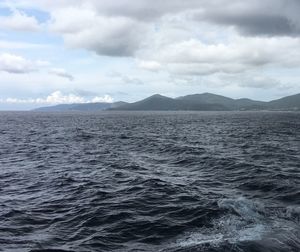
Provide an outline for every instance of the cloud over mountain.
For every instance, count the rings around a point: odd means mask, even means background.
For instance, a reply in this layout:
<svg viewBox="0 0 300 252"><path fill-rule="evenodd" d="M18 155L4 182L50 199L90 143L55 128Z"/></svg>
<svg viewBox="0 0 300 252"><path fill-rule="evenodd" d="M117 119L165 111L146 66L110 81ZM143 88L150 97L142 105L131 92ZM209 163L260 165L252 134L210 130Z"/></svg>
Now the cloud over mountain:
<svg viewBox="0 0 300 252"><path fill-rule="evenodd" d="M114 100L111 96L107 95L101 96L96 96L89 98L88 98L71 93L69 94L65 94L60 91L55 91L45 97L33 98L10 98L0 99L0 103L22 104L48 104L52 105L57 104L63 104L84 103L88 103L103 102L110 103Z"/></svg>

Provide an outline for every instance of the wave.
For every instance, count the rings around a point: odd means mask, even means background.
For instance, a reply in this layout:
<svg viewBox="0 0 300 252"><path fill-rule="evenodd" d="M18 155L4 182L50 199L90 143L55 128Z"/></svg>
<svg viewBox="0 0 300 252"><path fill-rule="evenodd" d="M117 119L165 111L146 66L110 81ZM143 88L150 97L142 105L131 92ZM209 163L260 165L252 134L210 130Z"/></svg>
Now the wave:
<svg viewBox="0 0 300 252"><path fill-rule="evenodd" d="M214 220L212 228L202 228L201 230L192 232L178 239L174 245L169 248L175 251L179 251L188 249L196 249L192 251L225 251L222 249L230 249L230 251L251 251L255 246L255 251L298 251L300 244L299 208L300 207L290 207L275 214L269 215L267 207L258 202L252 201L242 197L229 199L223 199L218 202L219 207L227 212L227 214L218 219Z"/></svg>

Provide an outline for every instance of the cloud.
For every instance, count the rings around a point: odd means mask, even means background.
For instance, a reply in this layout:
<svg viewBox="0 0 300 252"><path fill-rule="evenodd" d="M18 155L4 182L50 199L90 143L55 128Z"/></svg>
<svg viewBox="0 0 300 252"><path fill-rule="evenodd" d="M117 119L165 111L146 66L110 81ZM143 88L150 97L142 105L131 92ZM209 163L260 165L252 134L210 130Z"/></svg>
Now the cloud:
<svg viewBox="0 0 300 252"><path fill-rule="evenodd" d="M206 1L200 0L190 0L186 1L178 0L169 0L149 2L149 0L121 0L116 4L115 2L108 0L104 0L100 1L96 0L90 0L89 4L95 7L97 11L105 15L114 16L123 16L132 18L141 21L148 22L152 22L168 14L174 14L186 11L187 10L192 10L195 8L200 8Z"/></svg>
<svg viewBox="0 0 300 252"><path fill-rule="evenodd" d="M54 75L68 79L69 81L73 81L74 79L74 78L71 74L67 73L65 69L59 68L53 68L49 70L49 73Z"/></svg>
<svg viewBox="0 0 300 252"><path fill-rule="evenodd" d="M79 89L75 89L77 90L73 91L73 93L79 96L89 97L93 96L97 96L99 94L96 92L87 90Z"/></svg>
<svg viewBox="0 0 300 252"><path fill-rule="evenodd" d="M113 1L109 0L71 0L73 1L65 0L56 1L50 0L45 0L41 1L37 0L10 0L10 5L20 8L39 8L50 12L54 12L61 9L72 7L77 7L81 9L89 8L94 10L98 13L105 16L120 16L127 17L150 22L159 18L167 14L173 13L174 14L191 9L199 8L201 5L205 5L206 0L190 0L186 1L178 0L168 0L162 1L154 0L153 2L149 2L149 0L119 0L117 3Z"/></svg>
<svg viewBox="0 0 300 252"><path fill-rule="evenodd" d="M40 26L38 22L34 17L26 15L25 13L17 10L13 10L13 13L9 16L0 16L0 28L3 29L20 31L25 32L23 31L30 32L36 32L40 30Z"/></svg>
<svg viewBox="0 0 300 252"><path fill-rule="evenodd" d="M20 74L32 72L37 70L37 69L34 62L26 59L21 56L16 55L14 54L4 53L0 53L0 71L4 71L4 72Z"/></svg>
<svg viewBox="0 0 300 252"><path fill-rule="evenodd" d="M103 96L104 97L97 96L90 99L88 99L84 97L73 94L64 94L60 91L55 91L46 97L42 98L18 99L20 98L10 98L0 99L0 103L17 104L47 104L51 105L56 104L66 104L79 103L100 102L104 102L109 103L113 102L113 98L111 96L107 95Z"/></svg>
<svg viewBox="0 0 300 252"><path fill-rule="evenodd" d="M106 96L100 97L98 96L94 97L90 100L88 101L94 103L103 102L107 103L111 103L115 100L109 95L104 95Z"/></svg>
<svg viewBox="0 0 300 252"><path fill-rule="evenodd" d="M198 40L192 39L178 43L174 43L158 49L158 51L153 53L151 59L159 63L162 69L174 74L199 75L206 75L220 72L227 73L239 73L263 67L276 66L287 68L300 67L300 38L292 38L250 38L236 37L226 43L207 44Z"/></svg>
<svg viewBox="0 0 300 252"><path fill-rule="evenodd" d="M161 69L162 67L160 63L155 61L145 61L141 60L143 61L138 62L138 67L145 70L153 71L157 71Z"/></svg>
<svg viewBox="0 0 300 252"><path fill-rule="evenodd" d="M130 76L125 75L120 77L122 78L121 79L123 83L134 85L142 85L144 84L143 81L138 78L134 77L130 77Z"/></svg>
<svg viewBox="0 0 300 252"><path fill-rule="evenodd" d="M46 68L50 66L51 64L50 62L43 60L33 60L27 59L22 56L14 54L8 53L0 53L0 71L9 73L14 74L24 74L33 72L37 72L42 69L46 67ZM52 72L56 74L62 74L63 76L64 72L60 69L51 69L55 72Z"/></svg>
<svg viewBox="0 0 300 252"><path fill-rule="evenodd" d="M222 26L234 26L241 34L249 36L300 36L300 16L295 14L300 12L300 2L296 0L269 0L261 1L257 0L249 1L242 1L234 0L230 2L223 0L213 2L223 3L221 9L214 6L211 8L207 7L200 11L195 16L200 22L210 22Z"/></svg>
<svg viewBox="0 0 300 252"><path fill-rule="evenodd" d="M142 85L144 84L142 80L136 77L123 74L119 72L113 71L112 71L107 74L108 77L117 79L123 84L138 85Z"/></svg>
<svg viewBox="0 0 300 252"><path fill-rule="evenodd" d="M109 0L100 0L49 1L23 0L23 4L13 1L15 6L31 8L40 8L50 13L51 19L48 23L48 27L51 31L61 35L66 45L72 48L83 48L95 52L99 55L118 57L132 57L145 48L150 48L152 43L152 37L159 33L165 22L168 18L175 19L180 17L181 30L191 30L187 39L195 38L200 39L197 29L199 25L211 24L222 27L230 28L234 27L240 34L250 36L289 36L294 37L300 35L300 18L298 14L300 10L300 2L296 0L268 0L262 1L256 0L250 1L234 0L230 1L224 0L213 0L209 1L199 0L190 0L186 1L178 0L153 1L143 0L121 0L117 2ZM190 23L191 19L199 23ZM175 38L169 32L170 39ZM178 42L178 35L173 43Z"/></svg>
<svg viewBox="0 0 300 252"><path fill-rule="evenodd" d="M291 81L283 81L277 78L272 77L267 74L261 73L258 71L254 71L247 73L238 73L232 74L224 73L220 73L212 75L201 76L199 75L170 75L169 82L175 84L179 86L187 86L191 87L200 86L203 88L209 88L221 90L223 89L230 88L233 90L242 88L245 89L251 88L252 89L271 90L271 89L286 90L290 89L296 85L291 84Z"/></svg>
<svg viewBox="0 0 300 252"><path fill-rule="evenodd" d="M284 36L292 36L299 35L300 18L298 14L300 10L300 4L298 0L253 0L249 1L239 0L213 0L209 1L201 0L190 0L186 1L178 0L151 1L147 0L120 0L117 2L109 0L88 0L56 1L46 0L42 1L32 0L26 0L22 1L11 1L10 5L25 8L40 8L50 13L55 26L62 24L62 15L66 16L67 23L74 22L73 32L83 20L81 28L85 27L85 22L93 20L92 24L97 24L97 17L105 17L113 19L118 17L125 18L136 21L140 23L152 23L157 21L166 16L174 16L184 13L196 13L195 18L201 22L211 22L223 26L233 26L243 33L259 35ZM93 15L87 16L88 12Z"/></svg>
<svg viewBox="0 0 300 252"><path fill-rule="evenodd" d="M66 45L72 48L83 48L95 52L99 55L118 57L134 57L138 51L151 43L151 33L155 28L155 22L160 22L160 19L166 15L179 13L187 10L191 10L195 7L199 6L199 0L190 0L188 4L180 0L157 1L153 4L147 0L121 0L116 4L115 2L106 0L101 1L91 0L86 1L79 1L65 2L58 5L49 2L43 7L50 9L51 17L49 24L49 29L58 34L62 35Z"/></svg>
<svg viewBox="0 0 300 252"><path fill-rule="evenodd" d="M41 60L30 60L18 55L7 53L0 53L0 72L6 72L12 74L24 74L33 72L37 72L43 69L46 69L51 66L51 63L47 61ZM47 73L68 79L69 81L73 81L74 77L65 70L61 68L50 68Z"/></svg>
<svg viewBox="0 0 300 252"><path fill-rule="evenodd" d="M90 82L96 83L100 75L113 70L120 73L110 77L108 82L114 83L108 89L114 91L119 90L119 86L134 89L141 93L152 89L162 90L173 88L168 79L172 79L178 83L185 83L192 82L197 85L198 80L210 80L219 86L246 88L250 87L266 89L272 86L281 87L285 78L298 79L297 71L300 67L300 0L253 0L249 1L239 0L189 0L185 1L179 0L150 1L146 0L122 0L118 1L104 0L63 0L59 1L47 0L11 0L10 3L17 8L23 9L21 14L27 16L34 9L45 11L51 17L45 25L49 32L62 37L65 47L75 49L82 49L92 52L91 56L90 67L87 74ZM61 68L55 70L44 68L49 73L66 78L70 80L74 77ZM80 66L75 88L80 88L80 76L84 76L85 68ZM271 79L261 77L249 78L251 74L259 75L267 72ZM78 54L66 53L66 63L68 57L77 58ZM133 86L145 82L147 81L147 85ZM3 47L7 49L9 45L4 42ZM94 54L107 57L94 57ZM82 83L86 83L86 79L82 78ZM39 69L36 63L33 67ZM56 49L61 45L55 44ZM229 76L231 81L224 77ZM85 96L74 93L80 97Z"/></svg>
<svg viewBox="0 0 300 252"><path fill-rule="evenodd" d="M102 16L91 9L83 9L73 7L69 8L63 9L57 11L52 14L52 20L50 23L50 29L53 31L62 35L66 44L71 47L76 48L84 48L95 52L100 55L125 57L128 56L133 56L136 50L140 47L142 39L142 34L146 32L147 28L144 24L135 21L129 18L120 16L112 17Z"/></svg>
<svg viewBox="0 0 300 252"><path fill-rule="evenodd" d="M236 75L225 75L223 74L219 76L220 79L223 83L223 85L228 85L228 83L241 87L246 87L263 89L280 88L284 88L286 89L291 87L287 84L283 84L280 80L267 76L261 75L258 73L255 74L251 74L241 75L242 74Z"/></svg>
<svg viewBox="0 0 300 252"><path fill-rule="evenodd" d="M276 15L271 15L263 13L259 14L259 13L231 14L223 13L215 13L211 16L204 16L204 19L209 20L215 23L223 26L226 25L232 25L236 27L239 32L245 35L250 36L259 36L257 35L266 36L296 36L300 35L300 29L294 24L287 17Z"/></svg>

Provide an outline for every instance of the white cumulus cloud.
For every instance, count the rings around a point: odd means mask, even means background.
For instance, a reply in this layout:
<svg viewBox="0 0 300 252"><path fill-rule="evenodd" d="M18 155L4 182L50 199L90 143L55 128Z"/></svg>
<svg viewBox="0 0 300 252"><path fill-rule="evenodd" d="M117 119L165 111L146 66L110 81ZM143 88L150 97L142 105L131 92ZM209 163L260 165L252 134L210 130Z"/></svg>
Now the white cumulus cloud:
<svg viewBox="0 0 300 252"><path fill-rule="evenodd" d="M27 59L22 56L14 54L8 53L0 53L0 71L9 73L14 74L23 74L33 72L37 72L43 69L48 69L51 65L51 63L47 61L43 60L33 60ZM62 68L50 68L47 73L54 75L65 78L71 81L75 78L64 69Z"/></svg>
<svg viewBox="0 0 300 252"><path fill-rule="evenodd" d="M56 91L45 97L39 98L30 98L26 99L14 98L4 98L0 99L0 103L19 104L47 104L51 105L58 104L63 104L82 103L89 103L94 102L92 103L100 102L111 103L115 100L110 96L108 95L100 96L96 96L91 98L87 98L74 94L64 94L60 91Z"/></svg>
<svg viewBox="0 0 300 252"><path fill-rule="evenodd" d="M143 33L145 33L147 27L143 24L135 21L127 17L117 16L107 16L99 15L94 9L86 7L79 8L77 7L69 7L60 9L52 13L52 18L49 25L51 30L62 35L66 44L71 47L76 48L84 48L95 52L100 55L115 56L132 56L141 44Z"/></svg>
<svg viewBox="0 0 300 252"><path fill-rule="evenodd" d="M0 53L0 71L2 71L10 73L26 73L30 72L35 71L37 70L34 62L23 57L18 55L7 53Z"/></svg>
<svg viewBox="0 0 300 252"><path fill-rule="evenodd" d="M102 97L98 96L94 97L93 98L88 101L94 103L100 102L111 103L115 100L111 97L112 96L106 95Z"/></svg>
<svg viewBox="0 0 300 252"><path fill-rule="evenodd" d="M22 31L26 31L35 32L40 30L40 26L38 22L35 17L29 16L23 12L17 10L13 10L13 13L9 16L0 16L0 28L10 30Z"/></svg>
<svg viewBox="0 0 300 252"><path fill-rule="evenodd" d="M237 36L226 42L213 43L208 44L198 40L192 39L176 43L172 43L159 48L153 54L150 59L159 64L165 70L173 74L202 75L207 75L220 72L227 73L239 73L250 70L270 66L289 68L300 67L300 39L287 37L283 38L245 38ZM144 68L151 67L151 64L144 64Z"/></svg>

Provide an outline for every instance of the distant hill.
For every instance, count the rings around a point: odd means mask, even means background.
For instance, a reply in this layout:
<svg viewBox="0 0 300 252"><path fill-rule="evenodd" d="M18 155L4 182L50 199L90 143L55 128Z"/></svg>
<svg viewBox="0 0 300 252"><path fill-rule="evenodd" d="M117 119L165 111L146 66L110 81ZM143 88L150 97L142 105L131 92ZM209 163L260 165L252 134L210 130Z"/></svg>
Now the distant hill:
<svg viewBox="0 0 300 252"><path fill-rule="evenodd" d="M289 96L276 100L274 100L268 103L268 108L274 110L300 110L300 94L298 94Z"/></svg>
<svg viewBox="0 0 300 252"><path fill-rule="evenodd" d="M242 99L238 99L234 100L236 110L257 110L266 109L267 102L258 101L245 98L240 98Z"/></svg>
<svg viewBox="0 0 300 252"><path fill-rule="evenodd" d="M160 110L164 111L173 110L180 110L203 111L220 111L243 110L250 110L265 109L265 102L256 101L248 99L237 99L237 100L219 95L208 93L201 94L195 94L184 96L179 97L175 99L156 94L140 101L126 104L112 110Z"/></svg>
<svg viewBox="0 0 300 252"><path fill-rule="evenodd" d="M151 96L145 99L131 103L122 102L108 103L95 103L73 104L63 104L35 109L35 111L92 111L107 110L130 111L176 111L180 110L185 111L226 111L249 110L296 110L300 111L300 94L289 96L268 102L257 101L245 98L239 99L234 99L219 95L208 93L201 94L195 94L173 98L168 97L157 94Z"/></svg>
<svg viewBox="0 0 300 252"><path fill-rule="evenodd" d="M113 109L116 110L140 110L144 111L149 110L159 110L163 111L180 110L226 110L226 106L225 108L222 104L209 104L193 101L191 101L183 99L175 99L164 96L157 94L156 94L140 101L132 103L129 103L123 106Z"/></svg>
<svg viewBox="0 0 300 252"><path fill-rule="evenodd" d="M226 110L244 110L256 107L263 106L265 102L256 101L244 98L242 99L237 99L237 100L223 96L209 93L205 93L201 94L196 94L179 97L177 99L195 103L202 104L217 105L215 104L222 105L225 109Z"/></svg>
<svg viewBox="0 0 300 252"><path fill-rule="evenodd" d="M53 106L43 107L35 109L33 110L35 111L54 112L73 111L97 111L106 110L110 108L116 108L120 106L123 106L127 104L126 102L116 102L114 103L86 103L66 104L61 104Z"/></svg>
<svg viewBox="0 0 300 252"><path fill-rule="evenodd" d="M234 99L233 99L219 95L217 95L209 93L204 93L202 94L195 94L179 97L176 99L180 100L197 103L202 104L221 104L227 108L228 109L232 109L234 106Z"/></svg>

